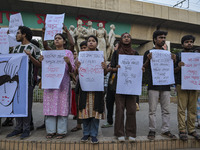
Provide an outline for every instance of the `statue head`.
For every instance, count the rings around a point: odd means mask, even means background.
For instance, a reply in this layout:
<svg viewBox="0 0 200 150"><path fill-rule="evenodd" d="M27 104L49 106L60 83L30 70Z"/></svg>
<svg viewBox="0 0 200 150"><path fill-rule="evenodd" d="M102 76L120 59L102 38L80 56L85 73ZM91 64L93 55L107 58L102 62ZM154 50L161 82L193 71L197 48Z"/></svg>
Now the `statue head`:
<svg viewBox="0 0 200 150"><path fill-rule="evenodd" d="M112 24L110 25L110 29L111 29L115 30L115 26L116 25Z"/></svg>
<svg viewBox="0 0 200 150"><path fill-rule="evenodd" d="M103 23L100 22L99 25L100 28L103 28Z"/></svg>
<svg viewBox="0 0 200 150"><path fill-rule="evenodd" d="M69 29L73 31L74 31L75 27L72 25L70 25Z"/></svg>
<svg viewBox="0 0 200 150"><path fill-rule="evenodd" d="M82 20L79 19L77 22L78 26L82 26L83 23Z"/></svg>
<svg viewBox="0 0 200 150"><path fill-rule="evenodd" d="M88 23L88 27L91 27L92 25L92 21L88 21L87 25Z"/></svg>

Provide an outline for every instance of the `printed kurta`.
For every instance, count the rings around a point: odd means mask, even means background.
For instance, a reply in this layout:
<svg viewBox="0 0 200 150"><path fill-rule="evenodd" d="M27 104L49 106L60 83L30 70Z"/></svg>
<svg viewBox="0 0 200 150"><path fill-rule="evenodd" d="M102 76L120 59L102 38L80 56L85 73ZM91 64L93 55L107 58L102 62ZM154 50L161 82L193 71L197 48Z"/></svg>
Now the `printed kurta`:
<svg viewBox="0 0 200 150"><path fill-rule="evenodd" d="M71 92L70 77L69 72L68 65L66 64L64 76L59 89L46 89L44 90L43 99L43 111L44 115L53 116L68 116L70 112L71 108ZM70 58L71 66L72 64L72 71L74 71L75 67L73 55L71 51L67 50L66 51L66 56Z"/></svg>
<svg viewBox="0 0 200 150"><path fill-rule="evenodd" d="M87 95L86 104L86 108L80 111L79 109L79 119L86 119L95 117L93 118L97 119L104 119L104 113L100 114L99 112L95 111L94 110L94 105L95 93L93 92L88 92Z"/></svg>

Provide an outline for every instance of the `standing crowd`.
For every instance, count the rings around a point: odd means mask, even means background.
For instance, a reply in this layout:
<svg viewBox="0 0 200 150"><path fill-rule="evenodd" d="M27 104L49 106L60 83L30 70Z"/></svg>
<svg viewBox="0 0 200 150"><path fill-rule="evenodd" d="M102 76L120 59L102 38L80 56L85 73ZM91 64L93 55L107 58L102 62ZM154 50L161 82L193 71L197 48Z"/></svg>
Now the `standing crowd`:
<svg viewBox="0 0 200 150"><path fill-rule="evenodd" d="M71 111L71 100L72 96L71 89L71 81L73 77L74 83L73 90L74 94L73 99L76 105L74 108L77 118L77 126L70 131L74 132L83 129L83 136L81 139L82 142L87 142L90 138L92 143L98 143L98 138L97 140L100 119L105 119L104 108L104 97L106 93L107 123L102 126L104 128L113 126L113 121L114 123L114 134L120 142L124 142L127 137L130 142L134 142L136 139L136 101L139 97L134 95L116 94L117 74L119 66L118 61L119 54L130 55L139 55L137 51L132 48L131 37L129 33L122 34L119 42L116 47L109 64L104 61L101 64L105 77L108 73L108 86L106 92L90 91L82 91L78 77L79 73L79 68L81 64L78 59L73 56L77 54L74 50L74 42L66 26L63 24L63 28L67 36L68 40L66 40L65 35L60 33L57 33L54 38L54 45L56 50L66 50L66 56L63 58L66 63L64 76L59 89L45 89L43 96L43 112L45 117L46 137L48 139L56 138L61 139L65 137L67 132L68 117ZM28 91L28 117L24 117L16 118L16 125L13 131L6 136L7 138L19 135L21 139L23 139L30 136L32 117L32 104L34 84L34 76L36 68L41 68L41 64L44 59L37 47L31 43L32 33L28 27L24 26L20 26L16 36L16 40L22 43L14 49L12 53L26 53L29 58ZM177 112L178 122L179 138L184 141L188 140L188 135L193 136L196 140L200 141L200 137L195 130L195 121L197 113L197 109L200 110L200 105L197 105L198 94L196 90L181 90L181 67L185 65L181 60L181 52L176 55L171 53L171 58L174 63L174 68L176 88L178 97ZM144 55L142 71L148 75L149 128L148 139L150 140L154 140L156 135L156 112L159 98L160 99L162 120L162 125L161 129L162 135L174 140L178 138L170 132L170 113L169 109L170 105L170 85L153 85L152 80L151 64L152 54L148 49ZM100 51L97 49L98 43L98 38L94 35L89 35L86 40L80 43L80 51ZM155 46L151 49L163 50L167 35L166 31L157 30L153 34L153 42ZM181 44L183 48L182 52L194 52L193 45L195 41L195 37L191 35L184 35L181 40ZM52 49L44 39L45 28L43 28L43 45L45 50L50 50ZM116 105L115 122L113 120L113 112L114 102ZM69 50L66 49L67 42L69 42ZM126 109L126 116L123 115ZM199 53L199 50L194 51ZM185 115L187 110L187 116Z"/></svg>

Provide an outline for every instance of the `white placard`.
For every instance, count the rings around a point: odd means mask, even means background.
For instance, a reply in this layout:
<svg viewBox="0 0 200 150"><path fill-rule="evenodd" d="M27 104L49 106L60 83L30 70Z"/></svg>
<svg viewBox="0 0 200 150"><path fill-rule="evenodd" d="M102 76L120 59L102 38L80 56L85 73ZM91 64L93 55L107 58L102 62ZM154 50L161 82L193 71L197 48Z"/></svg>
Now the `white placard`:
<svg viewBox="0 0 200 150"><path fill-rule="evenodd" d="M0 117L27 117L28 113L28 62L28 56L25 54L19 53L21 54L8 54L4 55L4 54L0 55L0 105Z"/></svg>
<svg viewBox="0 0 200 150"><path fill-rule="evenodd" d="M42 62L42 89L59 89L60 85L64 75L65 70L65 66L66 64L64 60L64 58L66 55L66 51L64 50L50 50L48 51L43 51L42 54L44 58Z"/></svg>
<svg viewBox="0 0 200 150"><path fill-rule="evenodd" d="M118 94L135 95L141 95L142 83L142 70L143 60L143 56L129 55L119 55L119 60L118 65L119 63L120 67L118 70L117 77L117 84L116 93Z"/></svg>
<svg viewBox="0 0 200 150"><path fill-rule="evenodd" d="M151 66L152 74L153 85L168 85L173 84L175 83L174 76L174 64L172 59L171 58L171 53L169 51L165 50L150 50L151 53L152 51L152 58L150 62L151 62Z"/></svg>
<svg viewBox="0 0 200 150"><path fill-rule="evenodd" d="M9 46L8 35L7 34L8 28L0 28L0 54L9 54Z"/></svg>
<svg viewBox="0 0 200 150"><path fill-rule="evenodd" d="M103 51L86 51L84 52L80 52L79 55L78 59L81 63L81 65L79 69L79 77L81 88L84 91L104 91L104 71L102 68L101 63L104 62Z"/></svg>
<svg viewBox="0 0 200 150"><path fill-rule="evenodd" d="M182 66L181 71L181 78L182 76L181 85L181 89L190 90L200 90L200 53L183 53L182 51L181 56L181 61L185 63L185 66Z"/></svg>
<svg viewBox="0 0 200 150"><path fill-rule="evenodd" d="M64 19L65 15L64 13L59 15L47 14L45 22L46 26L45 24L45 33L44 38L45 42L47 40L54 40L54 36L58 33L62 33L63 31L62 26L63 28Z"/></svg>
<svg viewBox="0 0 200 150"><path fill-rule="evenodd" d="M10 16L9 29L9 35L8 33L9 41L9 46L11 47L16 46L20 44L20 42L17 42L16 39L16 34L18 30L19 26L23 26L23 22L22 18L21 13L18 13Z"/></svg>

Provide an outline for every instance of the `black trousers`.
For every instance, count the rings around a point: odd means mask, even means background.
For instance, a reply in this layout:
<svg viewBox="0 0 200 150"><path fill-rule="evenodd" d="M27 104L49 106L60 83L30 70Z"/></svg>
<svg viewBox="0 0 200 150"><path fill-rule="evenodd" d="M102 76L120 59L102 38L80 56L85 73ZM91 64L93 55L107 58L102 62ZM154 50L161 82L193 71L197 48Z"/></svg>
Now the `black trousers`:
<svg viewBox="0 0 200 150"><path fill-rule="evenodd" d="M115 94L116 92L115 91L111 91L109 88L109 86L107 90L106 101L107 115L107 122L112 125L113 123L113 110L115 99Z"/></svg>

